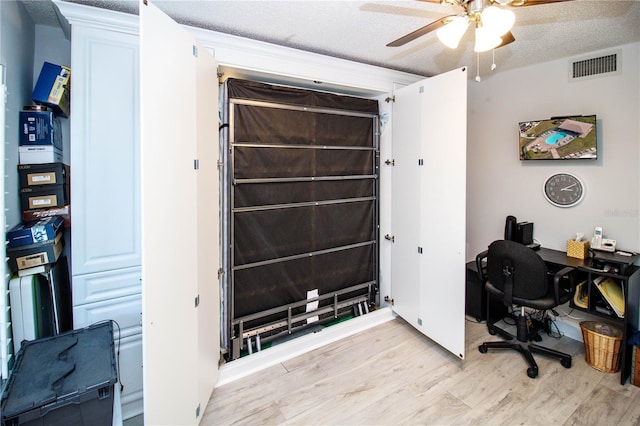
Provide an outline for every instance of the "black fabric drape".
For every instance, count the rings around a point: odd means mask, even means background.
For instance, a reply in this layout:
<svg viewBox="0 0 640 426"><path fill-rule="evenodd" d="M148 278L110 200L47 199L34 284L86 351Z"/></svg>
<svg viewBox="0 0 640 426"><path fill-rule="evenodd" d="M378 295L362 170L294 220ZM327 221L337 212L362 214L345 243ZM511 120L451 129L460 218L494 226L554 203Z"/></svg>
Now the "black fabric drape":
<svg viewBox="0 0 640 426"><path fill-rule="evenodd" d="M377 101L234 79L229 79L227 84L232 120L230 145L232 158L233 260L233 319L305 300L308 291L318 289L320 296L352 286L376 280L377 272L374 263L376 250L377 156L373 115L378 113ZM245 324L245 328L287 316L284 312ZM291 205L294 203L311 203L311 205ZM367 294L366 288L355 295ZM293 181L268 181L284 179ZM300 106L308 109L294 109Z"/></svg>
<svg viewBox="0 0 640 426"><path fill-rule="evenodd" d="M351 96L342 95L285 86L281 86L258 82L236 79L227 79L229 98L252 100L258 100L268 102L275 102L284 104L330 108L340 110L356 111L369 113L378 114L378 103L374 100L359 98Z"/></svg>
<svg viewBox="0 0 640 426"><path fill-rule="evenodd" d="M371 196L374 192L374 179L355 179L353 180L324 181L290 182L264 183L239 185L235 190L235 196L234 203L237 208L278 204L335 200L353 197L357 198Z"/></svg>

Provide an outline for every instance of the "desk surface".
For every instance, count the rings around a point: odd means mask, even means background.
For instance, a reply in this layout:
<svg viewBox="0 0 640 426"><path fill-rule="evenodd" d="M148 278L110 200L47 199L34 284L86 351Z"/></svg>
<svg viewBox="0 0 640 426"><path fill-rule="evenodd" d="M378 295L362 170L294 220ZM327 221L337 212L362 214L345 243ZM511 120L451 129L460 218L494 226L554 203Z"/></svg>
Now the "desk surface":
<svg viewBox="0 0 640 426"><path fill-rule="evenodd" d="M577 268L592 269L594 268L594 260L606 263L616 263L622 265L630 265L636 261L640 256L636 255L632 256L625 256L613 253L599 252L596 254L596 258L591 257L585 259L581 259L567 256L566 252L542 247L536 251L545 262L561 266L568 266ZM634 272L637 267L632 267L630 268L626 268L628 273Z"/></svg>
<svg viewBox="0 0 640 426"><path fill-rule="evenodd" d="M539 255L545 262L554 264L562 266L581 267L590 267L591 263L591 258L583 259L576 258L567 256L567 253L562 251L542 247L536 251Z"/></svg>
<svg viewBox="0 0 640 426"><path fill-rule="evenodd" d="M589 267L591 264L591 259L580 259L567 256L566 252L542 247L535 251L545 262L563 267L565 266L578 267ZM467 263L467 267L477 272L476 261L471 261Z"/></svg>
<svg viewBox="0 0 640 426"><path fill-rule="evenodd" d="M562 267L568 266L585 270L591 270L595 269L593 265L594 258L581 259L568 256L566 252L548 248L542 247L535 251L546 263L556 265ZM629 265L635 262L640 256L636 255L630 257L619 255L612 253L598 253L598 260L605 262L611 262ZM475 261L471 261L467 263L467 268L477 272ZM625 275L630 275L639 267L633 266L627 269Z"/></svg>

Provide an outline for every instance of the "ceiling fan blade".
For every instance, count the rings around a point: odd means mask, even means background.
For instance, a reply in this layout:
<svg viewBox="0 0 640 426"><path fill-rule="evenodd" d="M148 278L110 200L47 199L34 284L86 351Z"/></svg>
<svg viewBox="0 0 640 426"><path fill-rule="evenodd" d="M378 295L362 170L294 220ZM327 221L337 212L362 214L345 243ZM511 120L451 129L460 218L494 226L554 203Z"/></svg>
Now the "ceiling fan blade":
<svg viewBox="0 0 640 426"><path fill-rule="evenodd" d="M387 44L386 47L397 47L401 46L418 38L428 33L436 30L440 28L449 23L450 18L457 15L451 15L439 19L404 36L394 41Z"/></svg>
<svg viewBox="0 0 640 426"><path fill-rule="evenodd" d="M512 2L508 3L508 6L513 7L520 7L540 5L547 4L563 2L572 1L574 0L513 0Z"/></svg>
<svg viewBox="0 0 640 426"><path fill-rule="evenodd" d="M499 48L511 43L515 41L515 37L513 35L509 30L507 33L501 36L502 42L495 48Z"/></svg>

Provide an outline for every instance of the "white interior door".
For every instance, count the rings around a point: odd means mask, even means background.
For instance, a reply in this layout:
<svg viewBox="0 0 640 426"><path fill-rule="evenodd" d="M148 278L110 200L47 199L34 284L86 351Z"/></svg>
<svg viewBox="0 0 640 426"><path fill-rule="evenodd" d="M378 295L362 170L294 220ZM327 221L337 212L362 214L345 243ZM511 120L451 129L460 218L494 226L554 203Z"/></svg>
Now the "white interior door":
<svg viewBox="0 0 640 426"><path fill-rule="evenodd" d="M406 86L394 92L395 100L393 104L393 156L395 163L392 174L392 232L394 239L391 255L391 284L395 312L427 336L460 358L464 358L466 169L467 73L465 67Z"/></svg>
<svg viewBox="0 0 640 426"><path fill-rule="evenodd" d="M140 1L141 169L142 233L143 361L145 424L198 424L217 378L217 363L219 355L219 289L217 275L219 260L219 231L217 168L218 127L217 122L217 78L215 61L205 49L200 47L194 38L148 1Z"/></svg>

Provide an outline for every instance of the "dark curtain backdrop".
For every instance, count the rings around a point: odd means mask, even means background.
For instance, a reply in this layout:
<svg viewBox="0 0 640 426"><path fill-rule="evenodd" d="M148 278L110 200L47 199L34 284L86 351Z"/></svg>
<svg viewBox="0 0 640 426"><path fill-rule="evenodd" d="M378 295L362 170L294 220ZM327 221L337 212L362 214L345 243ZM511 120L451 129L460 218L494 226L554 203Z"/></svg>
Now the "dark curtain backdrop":
<svg viewBox="0 0 640 426"><path fill-rule="evenodd" d="M378 101L233 79L227 81L233 119L231 133L232 160L233 268L233 319L304 300L309 290L318 289L321 295L377 279L375 264L376 243L334 252L287 260L281 258L374 241L377 237L376 214L377 200L354 200L376 195L376 157L373 118L345 115L342 111L356 111L371 114L378 114ZM333 113L275 108L264 103L274 103L279 105L330 108ZM284 178L295 181L242 182L241 179L270 179ZM335 201L335 203L296 207L291 203ZM235 100L261 101L261 105L240 105ZM336 180L307 180L311 178L340 177ZM253 265L264 261L275 261L265 265ZM257 326L261 321L253 321L250 325ZM277 315L263 319L273 320Z"/></svg>

